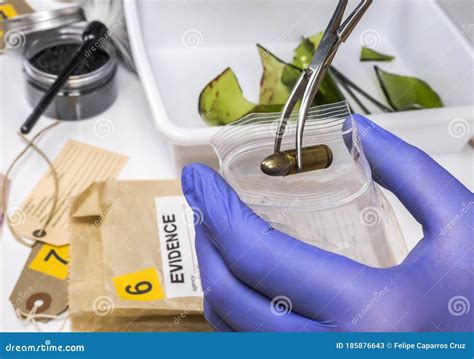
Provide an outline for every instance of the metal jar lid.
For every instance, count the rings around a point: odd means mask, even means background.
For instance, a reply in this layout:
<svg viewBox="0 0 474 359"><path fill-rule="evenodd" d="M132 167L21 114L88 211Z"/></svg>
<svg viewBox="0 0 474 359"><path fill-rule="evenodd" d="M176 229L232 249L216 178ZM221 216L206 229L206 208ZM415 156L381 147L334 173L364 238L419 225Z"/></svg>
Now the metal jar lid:
<svg viewBox="0 0 474 359"><path fill-rule="evenodd" d="M23 46L26 36L35 33L73 24L81 21L85 21L85 17L83 9L77 5L73 5L67 7L49 11L43 11L27 14L20 15L5 21L5 33L4 37L5 43L9 48L17 48Z"/></svg>

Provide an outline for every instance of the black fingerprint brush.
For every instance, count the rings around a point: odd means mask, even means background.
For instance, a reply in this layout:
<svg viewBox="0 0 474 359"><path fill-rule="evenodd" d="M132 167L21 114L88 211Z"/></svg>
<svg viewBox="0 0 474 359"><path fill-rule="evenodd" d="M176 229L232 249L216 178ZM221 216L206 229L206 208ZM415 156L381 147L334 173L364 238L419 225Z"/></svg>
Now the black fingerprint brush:
<svg viewBox="0 0 474 359"><path fill-rule="evenodd" d="M41 99L20 129L22 134L28 134L55 98L57 94L77 68L81 65L94 49L96 49L102 45L108 37L108 31L106 26L100 21L91 21L82 34L82 44L66 66L58 75L56 79L49 89L45 93Z"/></svg>

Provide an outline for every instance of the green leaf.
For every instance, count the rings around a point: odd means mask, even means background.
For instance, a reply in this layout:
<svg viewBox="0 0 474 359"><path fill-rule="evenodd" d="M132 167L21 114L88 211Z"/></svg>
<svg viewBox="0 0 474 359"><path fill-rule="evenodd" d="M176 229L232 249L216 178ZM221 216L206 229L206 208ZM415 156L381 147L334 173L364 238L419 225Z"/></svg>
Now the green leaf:
<svg viewBox="0 0 474 359"><path fill-rule="evenodd" d="M303 38L300 44L294 51L293 61L292 64L302 70L308 67L313 59L316 50L323 36L323 31L307 38ZM326 72L325 78L322 82L313 102L313 106L338 102L345 99L342 93L330 73ZM291 89L298 78L283 78L283 82Z"/></svg>
<svg viewBox="0 0 474 359"><path fill-rule="evenodd" d="M246 99L234 73L230 68L226 69L206 86L202 91L199 98L199 112L204 121L210 125L223 125L231 123L250 113L261 113L278 112L282 110L303 68L307 67L312 60L315 51L322 36L322 33L304 39L295 51L293 63L286 63L261 46L257 45L263 68L263 74L261 80L259 104L254 103ZM312 105L326 104L340 101L345 99L329 73L325 78Z"/></svg>
<svg viewBox="0 0 474 359"><path fill-rule="evenodd" d="M316 50L323 36L323 32L311 36L307 38L303 38L301 42L298 47L294 50L293 63L297 67L303 70L309 66L314 56Z"/></svg>
<svg viewBox="0 0 474 359"><path fill-rule="evenodd" d="M293 86L288 86L287 82L283 82L283 79L295 83L301 72L302 71L292 65L285 63L269 51L259 45L257 45L261 61L263 68L263 72L260 84L260 94L259 103L263 105L281 105L285 104L289 96Z"/></svg>
<svg viewBox="0 0 474 359"><path fill-rule="evenodd" d="M324 79L321 84L319 89L316 95L312 105L315 106L343 101L345 98L334 80L331 74L327 72Z"/></svg>
<svg viewBox="0 0 474 359"><path fill-rule="evenodd" d="M389 55L383 54L371 49L366 47L362 47L360 57L360 61L383 61L387 62L391 61L396 57Z"/></svg>
<svg viewBox="0 0 474 359"><path fill-rule="evenodd" d="M443 103L437 93L424 81L414 77L404 76L389 73L384 71L377 66L374 66L375 71L379 82L388 101L393 108L398 111L411 110L423 108L432 108L443 107Z"/></svg>
<svg viewBox="0 0 474 359"><path fill-rule="evenodd" d="M311 62L315 53L316 48L314 44L310 40L309 38L303 38L301 42L295 50L294 49L293 61L292 63L301 70L307 68Z"/></svg>
<svg viewBox="0 0 474 359"><path fill-rule="evenodd" d="M253 110L257 105L249 101L243 96L242 90L234 73L231 68L227 68L208 84L202 91L199 98L199 112L202 118L210 125L222 125L230 123L244 116Z"/></svg>
<svg viewBox="0 0 474 359"><path fill-rule="evenodd" d="M231 68L227 68L208 84L202 91L199 97L199 112L204 121L212 126L229 124L239 119L252 112L276 112L281 111L283 105L270 105L266 104L258 105L246 99L243 94L237 78Z"/></svg>

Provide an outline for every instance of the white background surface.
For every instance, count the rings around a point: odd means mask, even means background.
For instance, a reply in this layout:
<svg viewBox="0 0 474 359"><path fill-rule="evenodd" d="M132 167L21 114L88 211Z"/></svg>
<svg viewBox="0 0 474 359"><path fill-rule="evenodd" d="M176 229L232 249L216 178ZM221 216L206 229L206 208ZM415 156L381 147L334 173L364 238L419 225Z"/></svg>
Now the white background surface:
<svg viewBox="0 0 474 359"><path fill-rule="evenodd" d="M129 161L119 177L121 179L159 179L175 177L175 172L167 145L155 129L143 91L137 79L124 70L118 72L119 96L114 106L96 118L87 121L64 123L54 129L39 142L39 146L52 158L56 156L67 140L71 138L121 153L129 156ZM1 148L1 172L5 172L10 162L23 147L23 143L16 134L31 108L25 100L20 57L10 53L6 55L0 55L0 126ZM0 244L0 265L2 273L0 279L1 331L35 331L33 326L17 319L8 298L16 282L30 250L16 242L5 227ZM22 160L12 175L13 182L10 194L9 207L19 206L47 168L43 160L37 155L31 153ZM474 186L473 150L466 145L462 152L456 153L436 155L435 159L472 190ZM421 228L390 193L388 196L392 203L410 248L421 238ZM94 129L99 123L111 125L112 131L105 137L99 137ZM55 331L60 327L60 323L54 322L45 325L39 324L44 330ZM50 120L41 119L35 131L49 124Z"/></svg>

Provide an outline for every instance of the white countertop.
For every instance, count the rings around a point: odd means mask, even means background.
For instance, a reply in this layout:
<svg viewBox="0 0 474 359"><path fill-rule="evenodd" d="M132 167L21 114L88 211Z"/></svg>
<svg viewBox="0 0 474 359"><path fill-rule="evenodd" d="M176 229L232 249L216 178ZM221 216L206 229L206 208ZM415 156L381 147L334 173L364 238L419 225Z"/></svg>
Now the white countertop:
<svg viewBox="0 0 474 359"><path fill-rule="evenodd" d="M74 139L99 146L129 156L129 161L119 177L121 179L162 179L175 177L175 169L168 146L155 129L143 91L137 78L121 68L118 75L119 96L114 105L107 111L96 118L85 121L73 122L66 122L55 128L37 143L53 160L68 139ZM9 53L0 56L0 72L1 76L0 97L1 173L5 172L10 162L25 145L16 133L31 109L26 103L20 56ZM8 299L31 249L21 245L14 240L8 229L4 228L0 248L1 281L0 294L2 316L0 330L5 331L35 331L33 325L17 319ZM30 153L19 164L12 175L13 182L10 193L9 206L19 206L47 168L45 163L37 154ZM474 175L473 150L467 146L461 152L434 156L439 163L444 166L472 190L474 186ZM421 238L421 228L392 194L388 194L410 248ZM94 132L94 125L103 120L106 125L112 124L110 134L104 137L97 136ZM57 322L39 325L45 331L57 331L61 324ZM49 124L51 120L43 119L38 123L36 130Z"/></svg>

